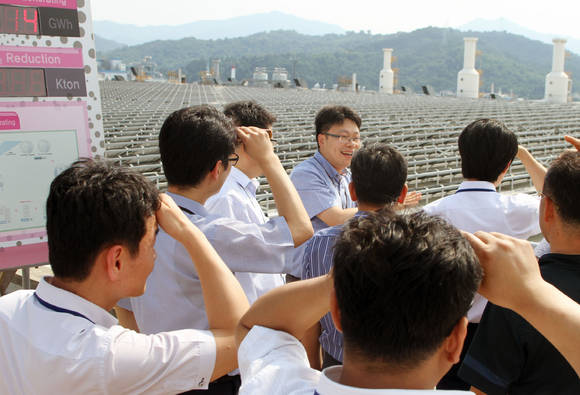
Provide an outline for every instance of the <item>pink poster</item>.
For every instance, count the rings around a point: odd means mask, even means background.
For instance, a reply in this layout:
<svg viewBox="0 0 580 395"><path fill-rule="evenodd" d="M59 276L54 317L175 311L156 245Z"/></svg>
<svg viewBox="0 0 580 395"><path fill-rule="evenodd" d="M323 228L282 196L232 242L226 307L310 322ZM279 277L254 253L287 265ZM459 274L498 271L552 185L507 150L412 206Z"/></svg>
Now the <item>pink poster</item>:
<svg viewBox="0 0 580 395"><path fill-rule="evenodd" d="M33 265L47 262L46 233L45 228L46 216L44 207L50 183L58 174L80 157L91 157L91 145L86 102L0 102L0 125L5 124L0 129L0 269Z"/></svg>

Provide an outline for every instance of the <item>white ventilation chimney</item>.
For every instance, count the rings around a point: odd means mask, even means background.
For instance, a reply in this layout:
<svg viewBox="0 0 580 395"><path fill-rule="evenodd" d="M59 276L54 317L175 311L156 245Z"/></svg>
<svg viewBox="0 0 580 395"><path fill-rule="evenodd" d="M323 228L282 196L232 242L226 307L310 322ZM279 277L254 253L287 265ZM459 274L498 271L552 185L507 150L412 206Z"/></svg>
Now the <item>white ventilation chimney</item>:
<svg viewBox="0 0 580 395"><path fill-rule="evenodd" d="M553 58L552 71L546 76L545 93L545 99L550 102L559 103L566 103L568 100L569 80L568 75L564 72L565 48L566 40L556 38L552 40L554 45L553 50Z"/></svg>
<svg viewBox="0 0 580 395"><path fill-rule="evenodd" d="M230 79L233 81L237 80L236 79L236 69L235 65L232 65L231 68Z"/></svg>
<svg viewBox="0 0 580 395"><path fill-rule="evenodd" d="M356 73L353 73L352 76L352 91L355 92L357 91L357 77Z"/></svg>
<svg viewBox="0 0 580 395"><path fill-rule="evenodd" d="M380 73L379 90L380 93L393 94L394 77L394 73L391 67L392 53L394 49L388 48L383 48L384 59L384 63L383 68Z"/></svg>
<svg viewBox="0 0 580 395"><path fill-rule="evenodd" d="M476 43L478 39L476 38L464 38L464 67L458 74L457 93L457 97L478 98L479 94L479 74L475 68Z"/></svg>

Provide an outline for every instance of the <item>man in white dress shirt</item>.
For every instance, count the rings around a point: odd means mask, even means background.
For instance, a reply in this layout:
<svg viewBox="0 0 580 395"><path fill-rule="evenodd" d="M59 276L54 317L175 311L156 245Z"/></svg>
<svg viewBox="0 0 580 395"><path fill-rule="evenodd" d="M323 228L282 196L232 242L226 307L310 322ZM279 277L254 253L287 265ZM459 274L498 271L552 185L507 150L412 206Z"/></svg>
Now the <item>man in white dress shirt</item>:
<svg viewBox="0 0 580 395"><path fill-rule="evenodd" d="M218 194L211 196L206 202L205 207L210 213L239 220L247 223L264 224L268 221L256 198L256 194L259 183L257 178L264 175L257 161L248 154L242 142L237 140L235 153L240 157L237 163L233 168ZM274 115L254 101L242 101L228 104L224 109L224 114L230 118L236 127L257 127L262 129L271 130L273 123L277 120ZM284 284L283 274L236 272L235 275L242 286L250 303L254 302L258 297L270 290ZM289 250L290 255L294 252Z"/></svg>
<svg viewBox="0 0 580 395"><path fill-rule="evenodd" d="M423 394L434 391L435 385L452 364L458 361L467 327L466 313L481 279L482 271L471 247L457 230L440 218L431 217L421 212L410 215L396 215L384 211L356 217L347 222L335 245L333 272L328 275L285 285L270 292L256 301L240 321L237 333L239 363L242 379L240 394L317 394L321 395L352 394ZM299 340L329 309L336 327L344 334L344 365L326 368L322 373L310 367L306 352Z"/></svg>
<svg viewBox="0 0 580 395"><path fill-rule="evenodd" d="M0 298L0 393L5 394L143 394L175 393L193 388L206 389L211 381L231 370L235 364L227 348L233 338L237 322L248 306L241 287L203 235L167 196L159 194L155 187L139 174L86 159L76 163L55 178L51 185L47 203L47 224L49 259L55 276L42 279L37 289L17 291ZM200 277L209 319L209 330L185 330L145 335L121 327L109 312L119 299L142 294L155 260L154 246L158 225L179 240L190 253Z"/></svg>
<svg viewBox="0 0 580 395"><path fill-rule="evenodd" d="M477 231L500 232L513 237L526 239L541 232L539 225L539 205L540 201L538 197L521 193L511 194L502 194L495 191L508 171L512 161L516 158L520 159L531 178L534 186L538 192L542 191L546 169L523 147L518 145L517 136L501 122L493 119L479 119L469 124L461 133L458 140L459 151L461 158L463 180L455 194L448 196L426 205L424 209L428 214L440 216L459 229L472 233ZM478 294L468 314L468 318L470 323L466 349L477 327L486 304L486 300ZM456 377L457 365L449 373L438 388L445 389L466 389L470 386Z"/></svg>

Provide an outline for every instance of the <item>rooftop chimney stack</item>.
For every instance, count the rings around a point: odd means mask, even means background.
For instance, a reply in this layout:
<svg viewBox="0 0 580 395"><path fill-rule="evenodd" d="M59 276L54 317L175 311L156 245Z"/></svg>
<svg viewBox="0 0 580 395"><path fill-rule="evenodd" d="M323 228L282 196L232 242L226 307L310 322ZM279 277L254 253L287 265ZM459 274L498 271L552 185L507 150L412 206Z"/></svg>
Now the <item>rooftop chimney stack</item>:
<svg viewBox="0 0 580 395"><path fill-rule="evenodd" d="M384 63L383 68L380 73L380 85L379 93L393 94L394 78L394 73L391 67L392 55L393 49L389 48L383 48L384 59Z"/></svg>
<svg viewBox="0 0 580 395"><path fill-rule="evenodd" d="M565 48L566 40L556 38L552 40L554 44L553 51L553 58L552 71L546 76L545 93L545 100L554 103L564 103L568 102L568 94L570 81L568 75L564 72L565 52Z"/></svg>
<svg viewBox="0 0 580 395"><path fill-rule="evenodd" d="M458 73L457 92L457 97L475 98L479 98L479 74L475 68L475 59L477 38L468 38L464 38L464 68Z"/></svg>
<svg viewBox="0 0 580 395"><path fill-rule="evenodd" d="M357 77L356 73L353 73L352 76L352 90L353 92L357 92Z"/></svg>

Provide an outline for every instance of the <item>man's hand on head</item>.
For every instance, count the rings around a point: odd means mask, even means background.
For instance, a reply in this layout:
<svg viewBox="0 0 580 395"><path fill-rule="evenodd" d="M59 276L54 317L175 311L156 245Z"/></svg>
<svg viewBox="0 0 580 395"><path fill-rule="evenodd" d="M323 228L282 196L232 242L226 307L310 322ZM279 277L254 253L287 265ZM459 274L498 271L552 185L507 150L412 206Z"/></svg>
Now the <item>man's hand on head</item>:
<svg viewBox="0 0 580 395"><path fill-rule="evenodd" d="M258 162L258 163L270 160L274 156L275 156L272 144L270 140L271 132L265 129L261 129L256 127L245 127L244 126L236 128L238 136L241 140L248 155Z"/></svg>
<svg viewBox="0 0 580 395"><path fill-rule="evenodd" d="M185 215L171 197L163 193L160 196L160 206L156 213L157 222L165 232L177 240L181 242L181 238L185 236L185 231L188 226L194 226Z"/></svg>
<svg viewBox="0 0 580 395"><path fill-rule="evenodd" d="M567 142L573 145L576 149L576 150L580 151L580 139L569 136L567 135L564 137Z"/></svg>
<svg viewBox="0 0 580 395"><path fill-rule="evenodd" d="M478 292L494 303L517 311L519 307L524 306L543 281L533 249L529 242L498 233L477 232L473 234L462 232L473 248L484 270L484 277Z"/></svg>

